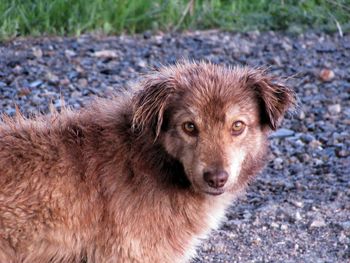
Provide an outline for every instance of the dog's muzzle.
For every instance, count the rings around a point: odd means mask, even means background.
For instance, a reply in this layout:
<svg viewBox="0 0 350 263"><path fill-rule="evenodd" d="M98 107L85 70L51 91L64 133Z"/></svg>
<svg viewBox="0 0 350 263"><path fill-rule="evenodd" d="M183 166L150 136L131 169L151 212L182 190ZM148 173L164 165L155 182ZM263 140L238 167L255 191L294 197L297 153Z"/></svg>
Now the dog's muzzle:
<svg viewBox="0 0 350 263"><path fill-rule="evenodd" d="M209 187L217 189L223 188L227 181L229 176L227 172L223 170L218 170L216 171L207 171L203 173L203 177L204 181L208 184Z"/></svg>

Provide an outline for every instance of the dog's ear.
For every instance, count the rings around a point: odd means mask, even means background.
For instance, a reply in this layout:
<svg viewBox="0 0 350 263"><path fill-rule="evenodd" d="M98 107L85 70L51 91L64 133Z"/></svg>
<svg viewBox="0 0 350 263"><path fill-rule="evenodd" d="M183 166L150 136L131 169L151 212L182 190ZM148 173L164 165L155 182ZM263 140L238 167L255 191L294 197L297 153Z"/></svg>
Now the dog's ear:
<svg viewBox="0 0 350 263"><path fill-rule="evenodd" d="M132 124L132 128L136 133L141 134L148 132L153 132L154 136L155 136L154 140L156 140L160 133L164 117L164 113L169 102L169 99L174 92L174 82L171 78L164 76L155 75L147 78L142 82L141 87L142 89L134 96L133 101L134 110Z"/></svg>
<svg viewBox="0 0 350 263"><path fill-rule="evenodd" d="M282 120L284 115L288 109L295 106L296 101L296 97L294 91L276 78L267 74L265 70L261 69L257 69L248 71L246 81L246 85L254 91L259 101L262 114L261 119L262 123L268 125L272 130L276 130L278 126Z"/></svg>

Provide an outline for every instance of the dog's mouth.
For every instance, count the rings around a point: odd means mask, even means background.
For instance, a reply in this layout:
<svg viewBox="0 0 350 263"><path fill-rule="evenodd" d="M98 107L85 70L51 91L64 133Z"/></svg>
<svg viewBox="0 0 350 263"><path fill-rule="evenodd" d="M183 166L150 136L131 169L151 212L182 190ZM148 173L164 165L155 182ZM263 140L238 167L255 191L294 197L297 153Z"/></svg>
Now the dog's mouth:
<svg viewBox="0 0 350 263"><path fill-rule="evenodd" d="M204 191L204 193L208 194L209 195L217 196L222 194L226 191L222 188L218 188L220 189L212 189Z"/></svg>

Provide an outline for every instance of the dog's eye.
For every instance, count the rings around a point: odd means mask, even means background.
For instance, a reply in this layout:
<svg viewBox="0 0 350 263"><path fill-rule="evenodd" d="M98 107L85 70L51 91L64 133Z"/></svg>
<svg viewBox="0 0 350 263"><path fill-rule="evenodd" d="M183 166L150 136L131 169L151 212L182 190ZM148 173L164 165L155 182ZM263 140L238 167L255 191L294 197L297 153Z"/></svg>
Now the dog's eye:
<svg viewBox="0 0 350 263"><path fill-rule="evenodd" d="M246 126L244 122L240 121L237 121L233 123L232 128L232 135L236 135L236 136L241 134L244 130Z"/></svg>
<svg viewBox="0 0 350 263"><path fill-rule="evenodd" d="M184 131L186 133L191 136L196 136L198 132L196 127L194 123L190 122L185 122L184 124L183 122L182 128Z"/></svg>

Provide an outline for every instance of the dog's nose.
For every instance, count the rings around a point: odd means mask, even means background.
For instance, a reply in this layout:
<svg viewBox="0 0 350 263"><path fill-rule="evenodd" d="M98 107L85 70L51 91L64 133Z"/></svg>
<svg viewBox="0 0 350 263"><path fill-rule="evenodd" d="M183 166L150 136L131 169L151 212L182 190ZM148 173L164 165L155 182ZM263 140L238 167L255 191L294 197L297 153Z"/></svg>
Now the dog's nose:
<svg viewBox="0 0 350 263"><path fill-rule="evenodd" d="M203 177L205 181L211 187L215 188L219 188L223 187L226 183L228 179L228 173L225 171L206 171L208 172L204 172Z"/></svg>

